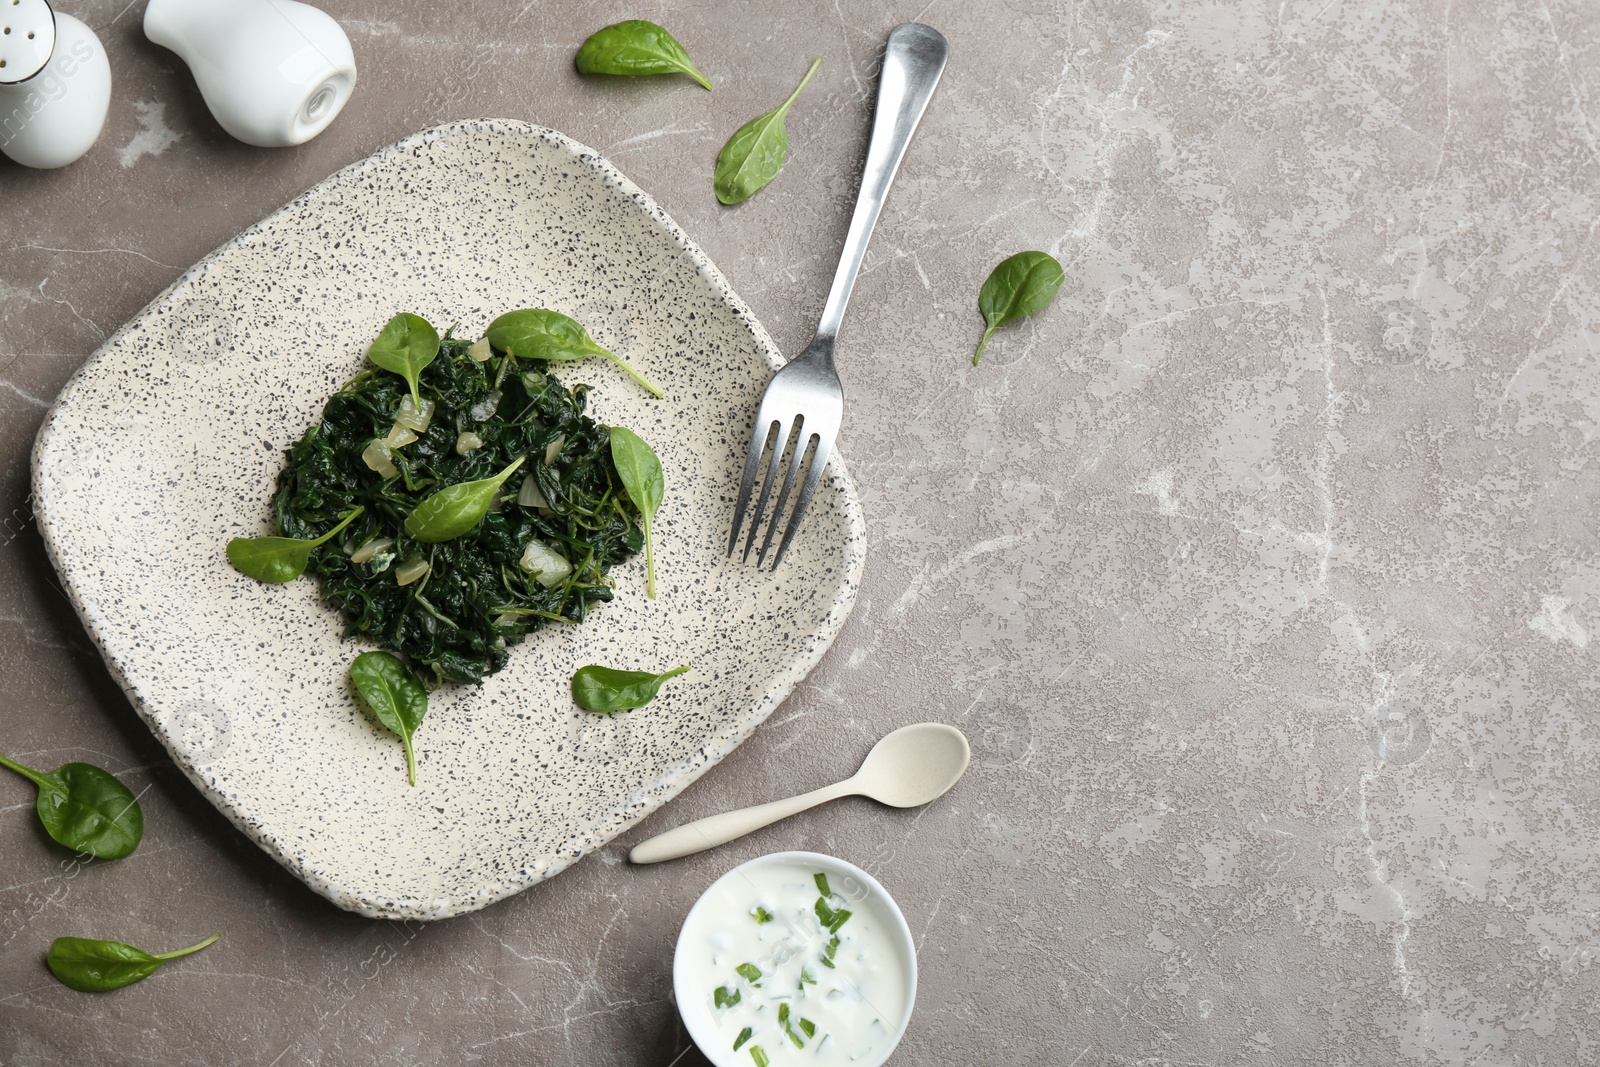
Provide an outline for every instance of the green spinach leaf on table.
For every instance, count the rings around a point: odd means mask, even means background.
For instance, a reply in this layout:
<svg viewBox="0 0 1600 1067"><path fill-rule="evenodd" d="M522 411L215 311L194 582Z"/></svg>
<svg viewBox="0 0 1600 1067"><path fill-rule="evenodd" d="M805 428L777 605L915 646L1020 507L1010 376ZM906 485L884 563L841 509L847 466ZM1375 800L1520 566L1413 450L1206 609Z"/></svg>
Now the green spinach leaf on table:
<svg viewBox="0 0 1600 1067"><path fill-rule="evenodd" d="M575 58L575 66L581 73L633 76L678 73L686 74L708 90L712 90L712 83L695 68L685 48L663 26L644 20L626 20L603 28L590 36L580 47Z"/></svg>
<svg viewBox="0 0 1600 1067"><path fill-rule="evenodd" d="M52 943L47 956L47 964L59 981L73 989L85 992L104 992L130 985L147 977L168 961L197 952L216 942L222 935L215 934L190 947L165 953L151 954L122 942L71 937L58 937Z"/></svg>
<svg viewBox="0 0 1600 1067"><path fill-rule="evenodd" d="M131 854L141 841L144 827L142 810L132 792L108 772L89 764L77 762L67 763L50 773L40 772L0 755L0 764L29 780L37 787L36 813L47 832L57 842L75 851L103 859L118 859Z"/></svg>
<svg viewBox="0 0 1600 1067"><path fill-rule="evenodd" d="M822 59L817 57L793 93L779 106L747 122L732 135L719 154L714 173L714 190L719 201L727 206L743 202L774 179L786 161L789 145L786 116L801 93L820 67Z"/></svg>
<svg viewBox="0 0 1600 1067"><path fill-rule="evenodd" d="M1012 320L1036 313L1049 303L1064 281L1064 271L1055 257L1040 251L1024 251L1009 257L996 266L982 287L979 296L979 308L986 321L986 329L972 359L973 365L977 366L991 336L998 327Z"/></svg>

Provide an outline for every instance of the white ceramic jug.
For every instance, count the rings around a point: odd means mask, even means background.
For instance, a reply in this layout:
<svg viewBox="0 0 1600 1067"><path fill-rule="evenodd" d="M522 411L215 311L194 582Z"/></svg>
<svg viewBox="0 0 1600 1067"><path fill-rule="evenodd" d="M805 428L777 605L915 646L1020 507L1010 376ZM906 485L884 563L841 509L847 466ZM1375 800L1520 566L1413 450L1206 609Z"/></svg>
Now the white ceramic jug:
<svg viewBox="0 0 1600 1067"><path fill-rule="evenodd" d="M350 41L336 21L321 10L293 0L148 0L143 27L150 40L177 53L189 65L209 110L228 133L246 143L268 148L305 143L328 126L347 102L357 79Z"/></svg>
<svg viewBox="0 0 1600 1067"><path fill-rule="evenodd" d="M103 46L90 28L74 17L54 12L47 0L0 0L0 123L0 151L20 164L37 168L57 168L72 162L86 153L100 135L108 112L111 87L110 69Z"/></svg>

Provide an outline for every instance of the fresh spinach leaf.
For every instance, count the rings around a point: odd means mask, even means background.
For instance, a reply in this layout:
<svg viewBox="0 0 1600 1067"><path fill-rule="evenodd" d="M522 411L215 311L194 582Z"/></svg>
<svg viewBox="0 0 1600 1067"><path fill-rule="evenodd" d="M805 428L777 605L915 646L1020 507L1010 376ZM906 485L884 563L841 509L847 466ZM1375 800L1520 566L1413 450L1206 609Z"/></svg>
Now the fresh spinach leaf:
<svg viewBox="0 0 1600 1067"><path fill-rule="evenodd" d="M121 988L146 978L166 962L204 949L217 941L221 934L214 935L190 947L166 953L151 954L122 942L59 936L52 943L46 959L49 968L63 984L82 992L101 992Z"/></svg>
<svg viewBox="0 0 1600 1067"><path fill-rule="evenodd" d="M733 1045L733 1050L738 1051L753 1035L753 1029L748 1026L741 1030Z"/></svg>
<svg viewBox="0 0 1600 1067"><path fill-rule="evenodd" d="M609 427L612 458L625 490L639 513L644 538L647 572L647 597L655 597L655 577L652 530L654 517L664 498L664 476L659 458L642 438L625 427Z"/></svg>
<svg viewBox="0 0 1600 1067"><path fill-rule="evenodd" d="M618 356L596 343L582 325L567 316L548 309L523 309L503 314L492 321L486 335L494 348L519 358L571 363L598 355L612 361L657 398L664 396L662 391Z"/></svg>
<svg viewBox="0 0 1600 1067"><path fill-rule="evenodd" d="M301 576L307 568L312 551L331 539L361 514L364 508L357 506L344 514L341 522L316 539L300 539L277 536L231 539L226 548L226 555L232 565L242 573L259 581L278 584L290 582Z"/></svg>
<svg viewBox="0 0 1600 1067"><path fill-rule="evenodd" d="M825 872L816 872L814 875L814 882L818 890L822 897L827 898L832 896L830 885Z"/></svg>
<svg viewBox="0 0 1600 1067"><path fill-rule="evenodd" d="M571 683L574 700L580 707L593 712L611 712L634 709L644 706L652 701L665 681L688 671L690 666L686 665L661 674L640 671L620 670L597 665L588 665L578 670L574 675Z"/></svg>
<svg viewBox="0 0 1600 1067"><path fill-rule="evenodd" d="M719 1008L736 1006L742 999L742 993L736 989L731 990L727 987L719 987L714 992L714 1005Z"/></svg>
<svg viewBox="0 0 1600 1067"><path fill-rule="evenodd" d="M752 963L745 962L739 965L735 968L736 972L747 980L754 986L759 986L759 980L762 976L762 971Z"/></svg>
<svg viewBox="0 0 1600 1067"><path fill-rule="evenodd" d="M633 76L678 73L685 73L709 91L713 85L694 67L685 48L662 26L645 20L628 20L605 27L591 35L580 47L576 56L576 68L583 73Z"/></svg>
<svg viewBox="0 0 1600 1067"><path fill-rule="evenodd" d="M726 206L741 203L774 179L786 160L789 142L785 121L787 113L820 66L823 59L818 57L789 98L776 108L747 122L732 135L719 154L714 173L714 188L718 200Z"/></svg>
<svg viewBox="0 0 1600 1067"><path fill-rule="evenodd" d="M760 1045L751 1045L750 1050L755 1067L770 1067L770 1061L768 1056Z"/></svg>
<svg viewBox="0 0 1600 1067"><path fill-rule="evenodd" d="M419 378L421 373L439 355L441 344L437 331L424 319L411 313L399 313L392 318L369 348L368 357L373 363L404 378L410 387L414 406L420 410Z"/></svg>
<svg viewBox="0 0 1600 1067"><path fill-rule="evenodd" d="M51 773L38 772L0 755L0 764L26 778L38 788L36 812L49 835L59 843L75 851L104 859L117 859L131 854L141 841L143 830L142 810L133 794L111 774L95 766L83 763L67 763Z"/></svg>
<svg viewBox="0 0 1600 1067"><path fill-rule="evenodd" d="M416 763L413 737L422 724L427 711L428 700L426 691L407 667L396 657L386 652L375 651L360 654L350 666L350 677L359 695L381 724L399 736L404 746L409 784L416 785Z"/></svg>
<svg viewBox="0 0 1600 1067"><path fill-rule="evenodd" d="M1064 272L1059 262L1050 254L1038 251L1024 251L1007 258L995 267L980 290L979 307L986 321L987 327L972 359L973 365L977 365L991 336L998 327L1012 320L1032 314L1044 308L1052 299L1064 281Z"/></svg>
<svg viewBox="0 0 1600 1067"><path fill-rule="evenodd" d="M498 474L489 478L451 485L434 493L419 504L407 519L404 528L406 535L414 540L425 543L439 543L459 537L473 530L489 512L496 494L506 481L525 461L525 456L519 456Z"/></svg>

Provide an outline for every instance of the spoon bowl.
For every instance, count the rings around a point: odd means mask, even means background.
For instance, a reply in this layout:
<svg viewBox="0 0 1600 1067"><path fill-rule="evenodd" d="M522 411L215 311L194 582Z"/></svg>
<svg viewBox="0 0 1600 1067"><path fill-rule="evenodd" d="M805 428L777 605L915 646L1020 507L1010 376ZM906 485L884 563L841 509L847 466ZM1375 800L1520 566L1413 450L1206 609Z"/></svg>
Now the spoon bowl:
<svg viewBox="0 0 1600 1067"><path fill-rule="evenodd" d="M960 730L942 723L920 723L901 728L883 737L869 753L858 772L851 780L859 793L887 805L900 808L922 806L943 795L962 777L970 762L970 745Z"/></svg>

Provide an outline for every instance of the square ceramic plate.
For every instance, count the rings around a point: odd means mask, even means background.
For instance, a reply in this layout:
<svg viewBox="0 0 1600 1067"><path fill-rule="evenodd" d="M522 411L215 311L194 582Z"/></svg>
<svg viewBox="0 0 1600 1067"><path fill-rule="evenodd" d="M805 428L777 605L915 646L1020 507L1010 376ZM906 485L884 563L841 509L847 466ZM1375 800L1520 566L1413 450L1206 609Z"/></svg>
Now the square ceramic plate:
<svg viewBox="0 0 1600 1067"><path fill-rule="evenodd" d="M203 260L110 339L68 383L42 427L34 453L34 487L43 539L90 634L140 714L202 793L266 851L336 905L374 917L437 919L479 908L557 873L663 804L750 735L823 654L844 623L858 588L865 544L859 503L837 455L783 566L776 574L726 559L725 546L740 465L760 393L781 358L772 341L703 253L650 198L596 153L548 129L507 121L472 121L428 129L338 173ZM557 369L563 381L591 383L590 414L638 430L661 454L669 492L656 524L658 599L645 598L642 557L613 572L619 595L576 627L550 627L515 649L510 665L483 685L441 689L419 734L419 784L407 787L400 744L360 711L346 687L347 665L364 646L341 638L341 617L320 601L313 579L267 587L235 573L222 554L228 538L269 532L269 498L286 449L316 418L326 398L359 369L369 342L393 313L406 309L475 337L497 313L530 305L566 312L667 391L656 401L605 360ZM579 712L568 689L573 670L589 662L652 670L694 664L647 708L610 717Z"/></svg>

